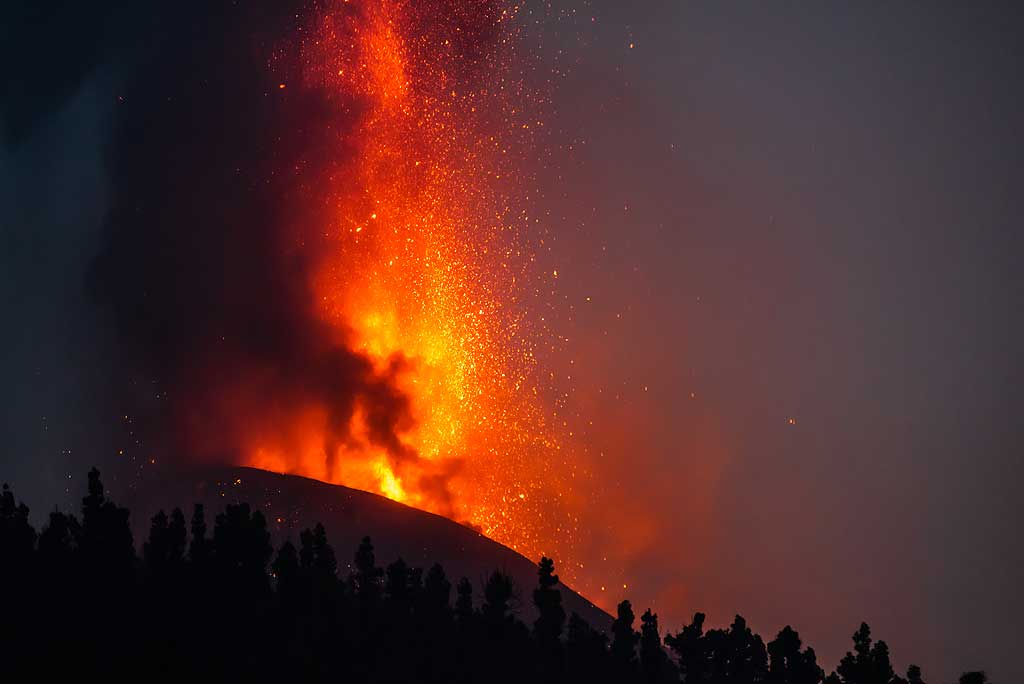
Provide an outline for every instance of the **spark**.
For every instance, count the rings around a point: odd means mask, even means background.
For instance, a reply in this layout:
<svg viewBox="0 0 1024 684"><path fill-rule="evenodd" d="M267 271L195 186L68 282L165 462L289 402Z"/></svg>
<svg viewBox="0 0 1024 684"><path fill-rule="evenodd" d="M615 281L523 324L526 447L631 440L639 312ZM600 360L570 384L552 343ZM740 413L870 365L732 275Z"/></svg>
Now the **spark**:
<svg viewBox="0 0 1024 684"><path fill-rule="evenodd" d="M408 420L397 427L400 442L384 448L374 442L367 407L356 407L343 444L326 444L328 407L308 407L294 411L290 441L255 440L248 450L248 465L298 474L363 489L473 525L489 536L532 557L555 548L568 563L575 535L575 517L564 513L572 453L565 441L564 419L553 420L538 388L535 348L553 346L543 323L530 322L520 305L538 277L530 235L537 229L524 204L532 191L521 173L523 155L542 126L539 103L513 68L517 58L517 7L498 0L455 6L430 0L386 0L362 3L321 2L299 49L302 78L291 86L327 94L341 121L349 117L353 98L361 104L354 132L343 140L324 140L346 162L345 173L323 175L324 226L353 226L360 239L341 239L345 231L328 231L330 243L310 286L318 315L336 335L370 358L377 372L394 384L408 401ZM375 230L363 231L368 215Z"/></svg>

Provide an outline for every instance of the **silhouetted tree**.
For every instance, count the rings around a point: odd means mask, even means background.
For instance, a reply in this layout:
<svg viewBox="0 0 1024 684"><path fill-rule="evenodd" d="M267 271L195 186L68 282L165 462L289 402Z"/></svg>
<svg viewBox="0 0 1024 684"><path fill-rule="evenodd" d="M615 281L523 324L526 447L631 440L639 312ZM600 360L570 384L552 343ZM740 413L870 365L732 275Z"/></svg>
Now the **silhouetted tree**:
<svg viewBox="0 0 1024 684"><path fill-rule="evenodd" d="M188 555L190 560L195 564L200 566L208 560L210 543L206 536L207 530L204 508L203 504L195 504L191 521L191 538Z"/></svg>
<svg viewBox="0 0 1024 684"><path fill-rule="evenodd" d="M207 601L214 601L219 607L224 620L218 627L216 634L220 647L234 653L236 659L231 663L219 662L220 669L215 674L220 677L251 677L264 674L268 643L273 633L269 630L254 630L250 627L265 619L271 606L272 597L268 569L268 564L273 554L265 518L261 511L253 511L247 503L226 504L224 511L216 516L208 570L199 578Z"/></svg>
<svg viewBox="0 0 1024 684"><path fill-rule="evenodd" d="M610 653L613 667L617 677L624 680L631 679L635 676L637 662L635 651L639 636L633 628L635 617L631 604L628 600L624 600L617 606L617 615L611 626L612 640Z"/></svg>
<svg viewBox="0 0 1024 684"><path fill-rule="evenodd" d="M280 548L271 566L272 572L276 580L278 591L287 592L292 591L299 580L299 573L300 567L298 554L294 545L290 540L286 540Z"/></svg>
<svg viewBox="0 0 1024 684"><path fill-rule="evenodd" d="M817 684L822 681L825 672L817 665L815 651L809 647L801 652L801 641L797 632L787 625L778 634L767 646L770 662L767 681L773 684Z"/></svg>
<svg viewBox="0 0 1024 684"><path fill-rule="evenodd" d="M88 494L83 498L82 515L82 532L79 546L84 558L85 565L98 581L120 583L130 574L135 557L128 510L117 506L106 498L99 471L94 467L88 474Z"/></svg>
<svg viewBox="0 0 1024 684"><path fill-rule="evenodd" d="M691 624L685 627L676 636L668 635L665 639L666 644L675 652L680 672L686 682L704 682L707 678L708 667L703 636L703 625L706 617L704 613L696 612L693 617Z"/></svg>
<svg viewBox="0 0 1024 684"><path fill-rule="evenodd" d="M873 644L870 633L870 627L863 622L853 636L854 652L848 652L841 660L836 670L839 680L843 684L891 684L894 680L903 681L896 677L891 663L887 644L880 640Z"/></svg>
<svg viewBox="0 0 1024 684"><path fill-rule="evenodd" d="M82 595L88 584L79 569L78 545L81 538L81 527L75 516L55 510L49 514L48 522L43 528L38 540L37 567L38 571L36 579L41 590L35 610L41 615L46 615L47 626L55 615L71 616L79 610L83 601ZM69 656L80 657L73 649L85 650L85 645L76 641Z"/></svg>
<svg viewBox="0 0 1024 684"><path fill-rule="evenodd" d="M413 608L421 579L420 573L414 572L401 557L386 567L384 590L386 601L382 609L381 627L383 632L380 647L386 654L383 658L384 668L376 674L386 681L411 681L414 677L413 669L417 663L408 655L416 650L418 636L413 619Z"/></svg>
<svg viewBox="0 0 1024 684"><path fill-rule="evenodd" d="M297 678L311 679L313 651L310 642L317 636L311 633L309 618L312 608L308 603L312 600L310 574L308 570L300 567L299 554L295 546L290 540L286 540L281 546L271 564L271 571L275 580L277 604L277 612L275 620L278 635L277 640L280 648L288 654L290 665L294 670L291 674Z"/></svg>
<svg viewBox="0 0 1024 684"><path fill-rule="evenodd" d="M486 680L497 682L520 682L533 673L528 655L529 647L529 634L524 624L512 615L512 603L515 596L515 586L510 576L496 569L488 578L484 588L484 601L481 607L481 618L485 643L480 655L484 664L482 668L478 666Z"/></svg>
<svg viewBox="0 0 1024 684"><path fill-rule="evenodd" d="M418 567L414 567L409 570L408 591L410 599L413 603L417 602L423 590L423 569Z"/></svg>
<svg viewBox="0 0 1024 684"><path fill-rule="evenodd" d="M209 606L216 604L220 596L218 584L215 580L212 561L213 549L213 542L207 535L207 525L204 506L196 503L193 508L190 524L191 536L188 547L185 583L185 592L181 599L183 610L192 615L207 615ZM220 630L222 626L213 622L200 619L192 619L187 628L192 649L188 650L185 658L179 657L181 666L186 673L190 667L200 671L210 671L215 661L215 657L200 645L217 641L221 638Z"/></svg>
<svg viewBox="0 0 1024 684"><path fill-rule="evenodd" d="M481 613L485 624L491 633L501 635L502 627L511 617L509 613L514 587L510 577L496 570L489 576L484 591L484 602L481 609Z"/></svg>
<svg viewBox="0 0 1024 684"><path fill-rule="evenodd" d="M213 545L215 561L221 572L233 576L232 586L241 581L243 589L260 590L268 588L266 567L274 551L270 545L270 537L263 514L259 511L252 512L247 503L237 504L228 504L223 513L217 515L214 531Z"/></svg>
<svg viewBox="0 0 1024 684"><path fill-rule="evenodd" d="M131 627L144 604L138 601L137 588L138 572L128 510L107 499L99 471L94 468L88 473L88 493L82 500L82 521L75 552L74 575L71 580L81 593L74 599L86 613L88 629L82 630L78 645L83 668L113 677L126 677L132 662L130 657L115 658L113 654L140 653L141 633Z"/></svg>
<svg viewBox="0 0 1024 684"><path fill-rule="evenodd" d="M300 531L300 549L298 554L301 568L311 574L314 566L315 555L313 536L313 531L308 528Z"/></svg>
<svg viewBox="0 0 1024 684"><path fill-rule="evenodd" d="M609 680L612 673L608 669L608 637L593 628L574 611L568 621L566 645L566 654L568 677L569 681L594 683Z"/></svg>
<svg viewBox="0 0 1024 684"><path fill-rule="evenodd" d="M422 583L422 589L414 592L415 610L414 622L417 642L419 646L418 662L415 669L419 679L425 682L440 684L448 684L456 679L456 648L454 643L457 638L450 601L451 597L451 586L442 567L435 563L428 571ZM413 585L420 582L414 578Z"/></svg>
<svg viewBox="0 0 1024 684"><path fill-rule="evenodd" d="M167 548L167 537L168 519L165 511L161 510L152 518L149 538L143 545L143 559L150 568L163 570L167 564L166 557L168 553Z"/></svg>
<svg viewBox="0 0 1024 684"><path fill-rule="evenodd" d="M474 609L472 584L468 578L462 577L459 581L457 587L457 596L455 604L456 632L458 637L453 656L453 666L456 673L456 677L459 682L465 682L472 681L474 672L477 667L477 661L481 658L480 649L481 634L477 628L478 616Z"/></svg>
<svg viewBox="0 0 1024 684"><path fill-rule="evenodd" d="M658 625L657 615L648 609L641 615L641 629L639 647L641 672L643 680L649 684L655 684L676 680L676 674L663 647Z"/></svg>
<svg viewBox="0 0 1024 684"><path fill-rule="evenodd" d="M451 591L451 584L448 580L441 565L435 563L429 570L426 577L420 603L424 612L434 616L439 616L450 609Z"/></svg>
<svg viewBox="0 0 1024 684"><path fill-rule="evenodd" d="M540 658L541 676L544 681L558 681L562 676L562 665L563 659L561 637L566 617L562 602L561 592L556 588L560 579L554 572L554 562L546 557L542 557L538 565L538 586L533 593L533 601L538 611L538 617L534 623L534 635L538 646Z"/></svg>
<svg viewBox="0 0 1024 684"><path fill-rule="evenodd" d="M958 684L987 684L989 681L987 674L983 671L968 671L970 672L965 672L959 677Z"/></svg>
<svg viewBox="0 0 1024 684"><path fill-rule="evenodd" d="M457 598L455 606L455 612L460 624L467 625L471 623L474 615L473 596L473 590L472 585L468 578L462 577L457 586Z"/></svg>
<svg viewBox="0 0 1024 684"><path fill-rule="evenodd" d="M150 570L162 576L174 570L183 562L185 542L185 530L184 517L180 509L175 508L170 519L161 509L152 519L149 539L143 544L143 559Z"/></svg>
<svg viewBox="0 0 1024 684"><path fill-rule="evenodd" d="M172 512L168 528L168 558L170 563L174 568L184 562L186 543L186 531L184 514L180 508L175 507Z"/></svg>
<svg viewBox="0 0 1024 684"><path fill-rule="evenodd" d="M36 531L28 521L29 509L24 503L17 504L9 487L5 482L0 493L0 609L2 616L0 623L0 651L4 656L1 664L7 674L17 672L17 666L27 662L32 656L23 650L16 652L9 650L10 645L17 642L22 631L33 631L34 611L40 607L32 605L35 600L33 586L38 579L34 566Z"/></svg>
<svg viewBox="0 0 1024 684"><path fill-rule="evenodd" d="M176 632L186 622L189 611L185 603L184 551L186 538L184 517L180 509L175 508L169 518L161 509L151 520L150 534L143 546L143 558L146 572L143 578L145 582L141 596L146 610L164 617L151 627L141 647L140 656L157 670L166 673L172 671L177 660Z"/></svg>
<svg viewBox="0 0 1024 684"><path fill-rule="evenodd" d="M14 496L8 484L4 483L0 495L0 549L4 553L0 562L0 572L10 572L20 567L25 567L35 548L36 532L29 522L29 509L24 503L16 504Z"/></svg>
<svg viewBox="0 0 1024 684"><path fill-rule="evenodd" d="M81 535L80 526L76 518L58 511L52 511L49 516L49 523L44 527L39 539L39 552L43 566L49 568L69 567L72 554L76 548Z"/></svg>
<svg viewBox="0 0 1024 684"><path fill-rule="evenodd" d="M337 562L335 552L328 542L325 528L321 523L317 523L312 530L307 529L300 532L301 550L299 555L301 567L313 573L322 579L329 578L335 578L337 573Z"/></svg>
<svg viewBox="0 0 1024 684"><path fill-rule="evenodd" d="M128 512L109 501L97 471L92 471L83 501L81 526L75 517L54 511L38 537L28 521L28 509L5 487L0 493L0 589L4 591L0 639L10 672L31 664L41 682L59 677L62 664L72 663L82 677L121 680L143 672L158 680L204 679L447 684L517 684L531 680L564 684L819 684L823 677L814 653L788 625L766 646L739 615L727 629L704 630L705 615L696 612L690 625L663 640L677 655L678 669L663 647L656 614L645 610L637 634L632 604L623 600L611 625L611 640L574 613L567 624L552 560L541 558L532 602L538 613L531 632L516 614L519 598L511 577L497 570L486 577L480 609L474 609L473 586L464 578L459 582L453 611L451 585L439 564L424 573L399 559L380 570L369 538L364 538L355 554L354 570L347 580L338 579L336 558L322 524L300 532L300 549L289 540L280 546L268 571L270 536L264 516L245 504L229 505L217 517L212 541L207 538L203 507L195 507L187 561L185 519L180 509L155 514L138 563L127 527ZM825 681L829 684L924 684L919 667L909 667L906 680L894 674L885 642L872 642L866 623L854 634L854 648ZM963 674L960 684L986 684L983 672ZM53 625L81 625L70 637Z"/></svg>
<svg viewBox="0 0 1024 684"><path fill-rule="evenodd" d="M392 604L400 606L403 611L407 611L411 606L411 570L401 557L387 566L385 574L385 592Z"/></svg>
<svg viewBox="0 0 1024 684"><path fill-rule="evenodd" d="M906 679L908 684L926 684L923 679L921 669L919 666L913 664L908 667Z"/></svg>
<svg viewBox="0 0 1024 684"><path fill-rule="evenodd" d="M352 579L356 594L362 603L367 604L375 602L380 595L383 570L376 565L373 545L369 536L363 538L354 558L355 568Z"/></svg>
<svg viewBox="0 0 1024 684"><path fill-rule="evenodd" d="M767 654L765 646L759 635L753 634L742 617L737 615L728 630L710 630L703 637L704 645L703 650L706 660L707 670L705 674L708 680L725 684L750 684L763 681L767 675Z"/></svg>

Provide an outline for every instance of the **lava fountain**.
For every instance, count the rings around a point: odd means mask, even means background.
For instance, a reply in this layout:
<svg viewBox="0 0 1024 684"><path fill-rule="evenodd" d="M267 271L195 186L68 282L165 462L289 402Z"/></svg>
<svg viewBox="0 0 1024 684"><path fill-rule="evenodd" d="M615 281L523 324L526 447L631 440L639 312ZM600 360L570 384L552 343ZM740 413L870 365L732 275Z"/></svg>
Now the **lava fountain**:
<svg viewBox="0 0 1024 684"><path fill-rule="evenodd" d="M519 9L502 3L388 0L362 3L340 1L319 5L301 28L299 41L276 52L270 68L279 79L277 97L317 96L326 103L321 125L319 165L292 199L305 208L293 219L282 249L302 251L315 233L318 251L305 275L313 312L331 342L364 356L376 379L373 400L359 394L341 411L318 400L297 402L284 420L245 432L241 447L246 465L357 487L464 522L528 556L569 553L576 527L569 502L575 470L534 354L539 344L549 344L550 336L527 315L527 300L538 295L531 244L539 240L537 222L528 212L529 180L516 173L539 128L539 100L516 74Z"/></svg>

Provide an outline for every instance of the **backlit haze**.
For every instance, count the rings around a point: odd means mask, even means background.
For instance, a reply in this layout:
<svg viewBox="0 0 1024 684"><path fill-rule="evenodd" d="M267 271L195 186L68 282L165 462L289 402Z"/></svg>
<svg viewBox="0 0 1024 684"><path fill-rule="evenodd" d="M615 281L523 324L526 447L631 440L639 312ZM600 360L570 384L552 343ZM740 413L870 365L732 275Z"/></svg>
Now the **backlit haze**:
<svg viewBox="0 0 1024 684"><path fill-rule="evenodd" d="M78 505L86 468L99 464L113 496L210 464L247 465L364 489L459 521L531 558L552 555L562 579L607 610L626 597L674 632L698 609L717 627L739 612L768 639L789 622L831 669L862 619L891 646L898 671L920 662L927 681L950 681L961 669L986 668L998 683L1023 678L1010 664L1019 613L1020 429L1021 170L1020 19L1007 7L621 2L332 1L287 3L184 2L157 11L111 1L40 23L15 18L0 44L5 63L20 65L3 91L0 181L4 326L4 477L40 520L46 509Z"/></svg>

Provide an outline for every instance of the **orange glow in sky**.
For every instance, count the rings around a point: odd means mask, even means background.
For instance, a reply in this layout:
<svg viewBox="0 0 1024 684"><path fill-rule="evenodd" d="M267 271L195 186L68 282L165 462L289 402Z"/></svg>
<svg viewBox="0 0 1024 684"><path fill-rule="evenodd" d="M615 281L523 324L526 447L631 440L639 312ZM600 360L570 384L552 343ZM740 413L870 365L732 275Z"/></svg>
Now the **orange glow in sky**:
<svg viewBox="0 0 1024 684"><path fill-rule="evenodd" d="M523 186L509 181L509 173L542 123L521 104L535 101L509 68L516 49L516 9L483 2L465 9L425 3L388 0L361 5L344 2L322 4L305 33L300 47L301 83L289 83L288 94L299 88L325 96L338 123L321 143L335 156L309 195L322 205L322 228L328 246L315 270L310 289L319 314L340 343L368 355L387 389L381 401L402 408L397 440L381 440L375 406L354 406L344 441L329 438L330 406L296 407L288 429L254 433L247 447L247 464L363 489L473 525L489 536L535 559L543 553L568 556L577 524L568 507L577 466L568 456L560 418L556 420L533 353L545 334L524 315L523 298L532 295L530 229L536 220L527 213Z"/></svg>

